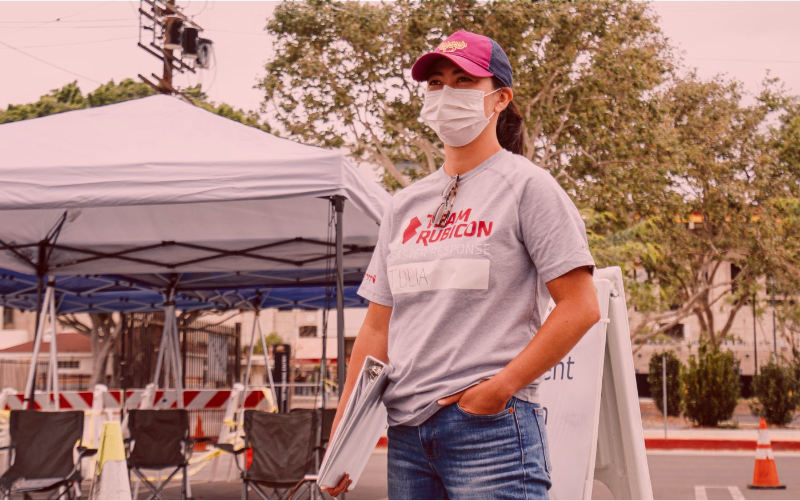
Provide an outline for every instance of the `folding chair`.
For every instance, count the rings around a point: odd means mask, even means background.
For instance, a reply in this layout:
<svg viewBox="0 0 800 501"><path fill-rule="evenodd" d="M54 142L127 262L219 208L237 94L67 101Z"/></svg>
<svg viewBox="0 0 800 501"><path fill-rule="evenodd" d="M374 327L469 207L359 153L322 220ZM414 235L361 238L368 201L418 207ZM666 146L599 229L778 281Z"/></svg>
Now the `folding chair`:
<svg viewBox="0 0 800 501"><path fill-rule="evenodd" d="M329 441L330 435L337 410L336 408L330 408L326 409L322 409L322 426L321 433L322 431L321 441L321 445L323 449L323 453L326 448ZM322 457L319 457L320 461L322 460Z"/></svg>
<svg viewBox="0 0 800 501"><path fill-rule="evenodd" d="M162 499L161 492L178 472L182 471L181 499L187 499L188 483L187 468L196 443L211 441L207 438L190 439L189 414L185 409L153 410L131 409L129 413L128 427L130 436L126 441L128 445L127 462L129 473L133 472L138 478L151 492L149 499ZM166 479L157 486L150 482L140 470L151 469L158 470L173 469Z"/></svg>
<svg viewBox="0 0 800 501"><path fill-rule="evenodd" d="M29 493L50 493L48 499L56 495L74 499L80 497L81 463L83 458L95 454L96 450L82 447L82 439L84 428L84 411L68 411L54 412L23 410L11 410L9 428L10 439L9 446L2 448L9 450L9 468L0 478L0 493L3 499L9 499L12 494L23 494L25 499L30 499ZM76 460L74 453L76 446L78 454Z"/></svg>
<svg viewBox="0 0 800 501"><path fill-rule="evenodd" d="M235 463L242 473L242 499L248 499L250 487L263 499L285 499L290 490L305 480L307 475L316 472L314 453L319 450L324 454L324 448L316 446L316 428L321 415L320 411L303 409L285 413L271 413L255 410L246 410L244 414L244 448L235 451L232 444L216 444L217 447L235 455ZM252 448L252 462L248 469L245 458L243 466L239 465L238 456L244 453ZM278 493L278 497L268 496L261 486L273 488L273 494Z"/></svg>

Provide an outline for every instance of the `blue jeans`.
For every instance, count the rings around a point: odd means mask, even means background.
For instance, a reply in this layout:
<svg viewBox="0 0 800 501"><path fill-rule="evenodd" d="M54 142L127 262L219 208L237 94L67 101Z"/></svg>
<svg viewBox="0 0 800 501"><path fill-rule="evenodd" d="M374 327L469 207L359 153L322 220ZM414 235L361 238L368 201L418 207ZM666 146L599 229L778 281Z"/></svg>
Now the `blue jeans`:
<svg viewBox="0 0 800 501"><path fill-rule="evenodd" d="M388 499L549 499L548 491L551 486L551 465L548 450L548 442L540 405L524 401L512 396L503 411L489 415L469 414L456 403L443 407L419 426L396 425L388 427Z"/></svg>

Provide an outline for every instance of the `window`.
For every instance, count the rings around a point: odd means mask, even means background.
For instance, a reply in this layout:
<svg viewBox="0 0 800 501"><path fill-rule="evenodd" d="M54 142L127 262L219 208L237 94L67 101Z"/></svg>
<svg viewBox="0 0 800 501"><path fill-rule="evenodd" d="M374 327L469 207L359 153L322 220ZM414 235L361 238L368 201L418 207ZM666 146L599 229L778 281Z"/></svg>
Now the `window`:
<svg viewBox="0 0 800 501"><path fill-rule="evenodd" d="M300 326L299 329L299 336L302 337L316 337L317 335L317 326L313 325L315 326Z"/></svg>
<svg viewBox="0 0 800 501"><path fill-rule="evenodd" d="M14 314L14 309L7 307L3 307L2 324L2 329L8 329L12 328L13 324Z"/></svg>
<svg viewBox="0 0 800 501"><path fill-rule="evenodd" d="M80 364L78 360L59 360L57 364L59 369L78 369L80 368Z"/></svg>
<svg viewBox="0 0 800 501"><path fill-rule="evenodd" d="M664 334L668 336L674 340L684 340L684 324L677 324L664 332Z"/></svg>
<svg viewBox="0 0 800 501"><path fill-rule="evenodd" d="M741 272L741 268L736 265L732 263L731 263L730 267L730 271L731 281L737 280L736 279Z"/></svg>

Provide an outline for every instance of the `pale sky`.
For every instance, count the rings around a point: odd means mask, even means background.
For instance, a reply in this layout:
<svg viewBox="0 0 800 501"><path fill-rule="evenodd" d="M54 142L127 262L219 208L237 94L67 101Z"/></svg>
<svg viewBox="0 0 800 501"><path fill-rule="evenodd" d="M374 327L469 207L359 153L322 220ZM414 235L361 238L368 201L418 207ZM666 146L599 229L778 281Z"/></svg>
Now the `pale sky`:
<svg viewBox="0 0 800 501"><path fill-rule="evenodd" d="M18 2L0 1L0 107L36 101L42 95L75 79L85 95L110 79L118 82L127 77L138 79L137 74L161 73L161 62L136 45L138 38L138 0L82 2ZM653 4L661 17L661 28L678 49L684 51L686 63L697 68L702 78L724 73L743 81L748 92L756 92L768 69L796 93L800 93L800 32L797 26L800 15L800 2L681 2L659 1ZM264 71L264 63L272 54L271 40L262 30L276 2L240 2L213 0L178 1L178 5L204 29L203 36L214 40L218 65L216 69L175 75L175 85L186 86L200 81L211 99L249 110L257 110L262 98L261 92L252 88Z"/></svg>

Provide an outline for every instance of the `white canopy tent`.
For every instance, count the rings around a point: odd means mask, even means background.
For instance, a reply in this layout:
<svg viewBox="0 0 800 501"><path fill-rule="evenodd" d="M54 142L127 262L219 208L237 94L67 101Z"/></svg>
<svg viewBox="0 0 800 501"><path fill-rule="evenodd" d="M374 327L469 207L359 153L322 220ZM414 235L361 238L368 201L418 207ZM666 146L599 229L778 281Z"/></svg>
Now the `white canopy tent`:
<svg viewBox="0 0 800 501"><path fill-rule="evenodd" d="M109 275L119 284L163 293L168 301L182 290L249 287L337 286L339 350L344 350L343 287L359 283L375 245L381 215L391 196L376 182L369 181L339 152L298 144L212 113L169 96L157 95L136 100L2 125L0 129L0 268L37 276L41 287L47 275ZM336 283L331 285L325 265L336 256ZM344 357L339 357L339 379L344 381Z"/></svg>

